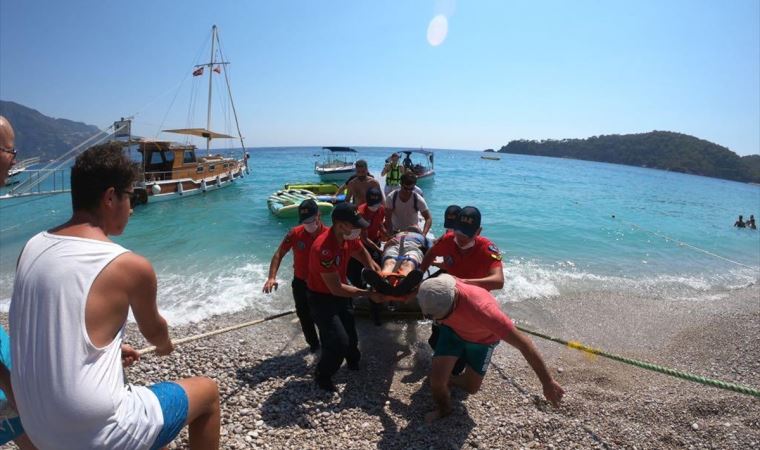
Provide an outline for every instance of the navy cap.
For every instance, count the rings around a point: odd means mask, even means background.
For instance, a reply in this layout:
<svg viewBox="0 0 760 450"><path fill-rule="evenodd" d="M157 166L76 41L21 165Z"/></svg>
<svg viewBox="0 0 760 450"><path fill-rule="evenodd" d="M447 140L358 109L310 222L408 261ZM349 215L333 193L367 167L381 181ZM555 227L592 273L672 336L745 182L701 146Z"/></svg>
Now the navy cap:
<svg viewBox="0 0 760 450"><path fill-rule="evenodd" d="M299 223L302 223L307 220L317 215L319 211L318 206L315 200L311 199L306 199L300 203L298 210L299 218Z"/></svg>
<svg viewBox="0 0 760 450"><path fill-rule="evenodd" d="M359 214L355 205L351 203L346 202L337 204L334 208L331 215L333 223L337 221L342 221L351 223L355 227L367 228L370 224Z"/></svg>
<svg viewBox="0 0 760 450"><path fill-rule="evenodd" d="M481 213L477 208L470 206L466 206L461 209L453 226L454 230L461 232L469 237L475 236L481 224Z"/></svg>
<svg viewBox="0 0 760 450"><path fill-rule="evenodd" d="M366 193L366 202L368 206L373 206L381 203L383 199L383 195L379 188L373 186L368 189Z"/></svg>
<svg viewBox="0 0 760 450"><path fill-rule="evenodd" d="M457 205L449 205L445 211L444 218L444 228L449 229L453 229L455 225L456 220L462 208Z"/></svg>

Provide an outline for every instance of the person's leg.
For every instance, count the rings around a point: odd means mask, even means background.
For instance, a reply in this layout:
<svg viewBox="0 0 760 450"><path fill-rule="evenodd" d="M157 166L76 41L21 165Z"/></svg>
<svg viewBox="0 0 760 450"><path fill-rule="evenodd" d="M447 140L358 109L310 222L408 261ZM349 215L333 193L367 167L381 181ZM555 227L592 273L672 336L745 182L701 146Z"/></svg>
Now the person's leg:
<svg viewBox="0 0 760 450"><path fill-rule="evenodd" d="M355 321L353 314L346 306L339 309L339 317L347 338L347 343L345 353L347 363L347 367L351 370L358 370L359 368L358 364L361 358L361 354L358 348L358 335L356 330Z"/></svg>
<svg viewBox="0 0 760 450"><path fill-rule="evenodd" d="M363 289L366 285L362 279L361 273L364 267L361 262L354 258L350 258L347 268L347 277L351 284L356 287Z"/></svg>
<svg viewBox="0 0 760 450"><path fill-rule="evenodd" d="M343 361L348 343L348 339L337 312L336 298L331 296L309 292L309 303L312 309L313 317L318 328L321 339L322 351L316 370L316 382L323 389L332 391L336 390L331 380L332 375L337 371Z"/></svg>
<svg viewBox="0 0 760 450"><path fill-rule="evenodd" d="M170 382L158 383L148 387L160 401L164 421L164 425L151 448L156 449L164 447L173 441L186 424L189 430L189 448L194 449L218 449L220 436L220 403L218 387L216 382L206 377L192 377Z"/></svg>
<svg viewBox="0 0 760 450"><path fill-rule="evenodd" d="M463 390L469 394L473 394L477 393L482 383L484 377L477 372L472 367L467 367L463 374L454 376L451 376L450 380L451 384Z"/></svg>
<svg viewBox="0 0 760 450"><path fill-rule="evenodd" d="M16 445L22 450L38 450L34 445L29 438L26 433L24 433L13 440Z"/></svg>
<svg viewBox="0 0 760 450"><path fill-rule="evenodd" d="M305 281L294 277L291 285L296 308L296 312L306 341L309 346L312 353L319 349L320 344L315 324L309 307L306 290L307 290Z"/></svg>
<svg viewBox="0 0 760 450"><path fill-rule="evenodd" d="M426 414L425 420L428 424L435 420L446 416L450 414L452 409L451 405L449 385L449 380L451 371L456 361L456 356L434 356L432 362L431 371L429 376L431 391L436 408L432 411Z"/></svg>
<svg viewBox="0 0 760 450"><path fill-rule="evenodd" d="M461 363L466 363L466 370L460 375L452 373L452 384L462 389L470 394L476 393L479 389L489 366L494 349L498 343L490 344L481 344L469 342L465 342L464 347L464 355L457 360L457 365Z"/></svg>

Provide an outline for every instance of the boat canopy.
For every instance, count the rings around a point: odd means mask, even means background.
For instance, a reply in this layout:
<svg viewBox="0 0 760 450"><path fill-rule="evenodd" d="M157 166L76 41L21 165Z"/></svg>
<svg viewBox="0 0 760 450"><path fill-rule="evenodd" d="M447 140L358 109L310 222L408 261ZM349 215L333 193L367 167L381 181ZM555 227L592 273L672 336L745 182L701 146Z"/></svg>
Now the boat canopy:
<svg viewBox="0 0 760 450"><path fill-rule="evenodd" d="M418 153L427 155L431 155L435 153L432 151L421 149L412 149L410 150L401 150L401 153L405 153L405 154L409 155L412 153Z"/></svg>
<svg viewBox="0 0 760 450"><path fill-rule="evenodd" d="M236 137L224 134L215 132L202 128L188 128L184 129L177 129L163 130L161 131L179 134L189 135L206 138L207 139L230 138L234 138Z"/></svg>
<svg viewBox="0 0 760 450"><path fill-rule="evenodd" d="M354 149L349 147L329 146L326 146L328 147L321 147L325 150L327 150L333 152L358 152Z"/></svg>

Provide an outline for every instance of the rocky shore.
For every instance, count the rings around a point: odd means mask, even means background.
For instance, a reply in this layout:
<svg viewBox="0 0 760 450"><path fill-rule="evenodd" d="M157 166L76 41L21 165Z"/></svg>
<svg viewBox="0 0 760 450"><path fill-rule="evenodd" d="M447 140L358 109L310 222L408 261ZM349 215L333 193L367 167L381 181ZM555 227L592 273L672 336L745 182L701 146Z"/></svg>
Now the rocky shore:
<svg viewBox="0 0 760 450"><path fill-rule="evenodd" d="M312 375L316 357L308 353L294 314L263 324L181 346L169 357L148 356L126 372L130 383L145 384L194 375L209 375L219 383L222 399L222 448L350 448L355 449L562 448L758 448L760 444L760 399L673 378L578 352L534 337L554 376L567 391L562 407L555 409L542 399L540 384L518 351L502 343L497 349L480 393L470 396L454 393L454 414L428 427L422 417L433 406L426 378L432 353L426 342L431 327L424 321L388 321L378 328L365 318L357 320L363 358L358 373L341 369L335 378L339 393L327 394L314 387ZM522 326L610 351L702 375L760 388L760 289L755 286L705 300L673 300L631 297L618 293L589 293L510 304L505 309ZM215 317L197 324L172 328L173 338L185 337L261 317L251 311ZM137 348L146 346L133 324L129 326L128 341ZM171 448L185 448L187 435L185 430Z"/></svg>

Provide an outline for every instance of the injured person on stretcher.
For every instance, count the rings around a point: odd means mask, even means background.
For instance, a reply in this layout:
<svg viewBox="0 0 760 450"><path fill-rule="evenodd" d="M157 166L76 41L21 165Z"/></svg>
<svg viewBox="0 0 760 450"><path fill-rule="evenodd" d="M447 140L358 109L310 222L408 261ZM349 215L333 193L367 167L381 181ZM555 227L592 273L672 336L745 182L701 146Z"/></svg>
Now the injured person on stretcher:
<svg viewBox="0 0 760 450"><path fill-rule="evenodd" d="M417 288L422 280L423 273L418 269L426 251L430 248L433 242L423 235L418 227L412 226L395 234L392 238L387 241L383 249L382 264L382 272L376 272L366 267L362 272L362 277L366 283L370 285L373 290L381 294L396 297L405 296Z"/></svg>

